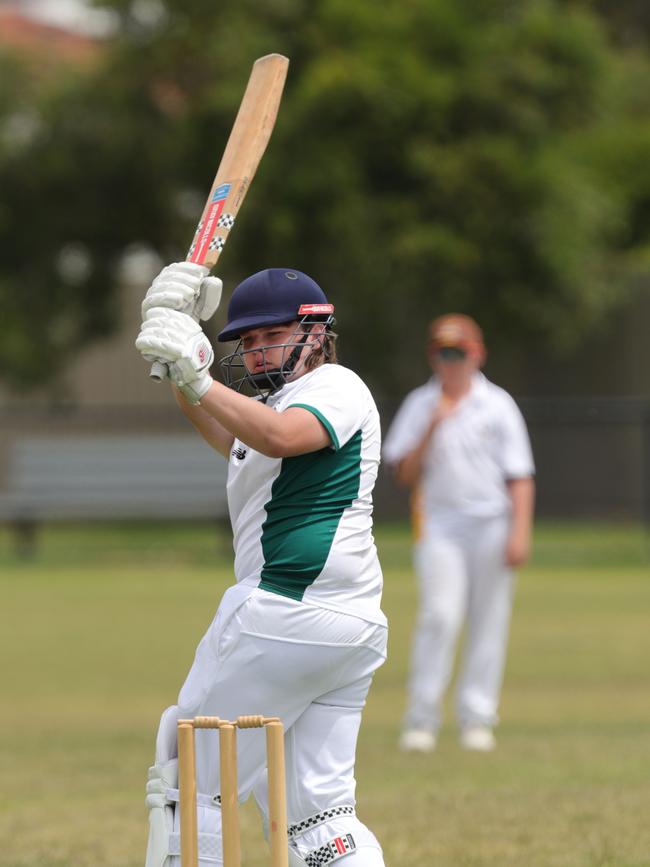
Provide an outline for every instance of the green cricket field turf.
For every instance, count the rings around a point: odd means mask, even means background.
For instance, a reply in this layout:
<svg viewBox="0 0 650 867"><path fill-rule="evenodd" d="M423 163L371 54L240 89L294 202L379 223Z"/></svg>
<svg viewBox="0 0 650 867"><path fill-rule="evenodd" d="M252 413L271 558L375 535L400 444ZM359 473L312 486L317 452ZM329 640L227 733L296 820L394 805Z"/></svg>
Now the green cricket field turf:
<svg viewBox="0 0 650 867"><path fill-rule="evenodd" d="M384 608L390 620L389 660L377 674L366 709L358 751L358 813L383 842L387 867L639 867L650 864L650 563L639 529L539 525L534 559L519 577L496 752L470 755L459 748L453 723L453 693L447 702L447 720L437 751L429 755L403 755L396 748L403 702L415 598L407 530L400 527L380 527L376 536L385 571ZM15 556L9 531L0 531L0 644L3 677L0 722L0 863L5 867L134 867L143 863L147 821L143 803L144 786L160 710L173 702L198 642L231 578L227 535L209 528L161 527L45 528L32 560ZM262 867L269 862L253 805L242 808L244 865Z"/></svg>

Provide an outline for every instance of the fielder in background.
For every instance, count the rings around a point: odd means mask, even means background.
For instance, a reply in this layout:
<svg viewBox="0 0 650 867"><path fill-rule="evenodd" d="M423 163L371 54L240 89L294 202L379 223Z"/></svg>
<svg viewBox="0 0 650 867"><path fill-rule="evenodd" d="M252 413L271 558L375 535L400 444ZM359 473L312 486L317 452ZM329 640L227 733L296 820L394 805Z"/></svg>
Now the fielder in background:
<svg viewBox="0 0 650 867"><path fill-rule="evenodd" d="M534 498L533 461L525 422L513 399L479 372L486 358L482 332L473 318L452 313L431 322L428 356L434 377L407 395L391 425L384 447L384 456L399 483L412 489L416 539L414 558L419 581L419 608L413 643L407 711L400 741L401 749L426 752L434 749L441 720L441 703L452 672L455 649L461 627L466 623L466 643L457 688L457 716L463 748L490 751L495 745L493 729L496 724L514 590L514 568L523 564L529 555Z"/></svg>
<svg viewBox="0 0 650 867"><path fill-rule="evenodd" d="M214 352L197 321L213 314L221 294L220 282L200 266L181 262L164 269L147 293L143 306L144 322L135 344L146 360L165 363L179 407L201 436L228 460L228 499L234 538L236 583L225 592L174 706L163 712L147 789L150 825L146 867L177 867L179 854L176 719L213 715L228 719L259 713L280 717L285 727L289 865L324 865L339 859L347 867L384 867L382 851L373 833L356 817L354 765L358 730L372 675L386 657L387 623L381 608L382 575L372 535L372 495L380 457L380 424L372 394L355 373L336 363L333 307L313 279L298 270L273 268L251 275L234 290L219 341L236 341L236 349L221 361L226 385L213 381L210 371ZM199 859L202 867L222 863L221 816L219 805L219 753L208 732L197 732ZM267 814L264 734L251 730L238 752L240 802L253 793L264 818Z"/></svg>

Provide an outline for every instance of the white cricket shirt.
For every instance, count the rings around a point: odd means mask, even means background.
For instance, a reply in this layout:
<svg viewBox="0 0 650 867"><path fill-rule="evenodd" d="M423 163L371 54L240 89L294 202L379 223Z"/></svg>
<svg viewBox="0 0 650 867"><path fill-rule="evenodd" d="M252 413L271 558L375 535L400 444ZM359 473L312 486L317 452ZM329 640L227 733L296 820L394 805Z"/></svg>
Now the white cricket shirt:
<svg viewBox="0 0 650 867"><path fill-rule="evenodd" d="M313 413L328 431L333 445L312 453L279 459L266 457L235 438L229 460L227 493L234 538L236 580L276 594L356 615L376 623L386 623L380 608L382 575L372 534L372 494L380 460L381 438L379 416L370 391L355 373L341 365L325 364L280 388L266 403L278 412L297 405Z"/></svg>
<svg viewBox="0 0 650 867"><path fill-rule="evenodd" d="M534 464L525 422L513 398L503 389L489 381L482 373L475 373L469 393L459 402L455 411L435 428L425 457L420 491L424 518L460 515L487 517L507 514L512 506L506 487L507 480L530 477L534 474ZM387 463L396 464L420 443L441 395L440 384L433 378L407 395L394 418L386 438L383 453Z"/></svg>

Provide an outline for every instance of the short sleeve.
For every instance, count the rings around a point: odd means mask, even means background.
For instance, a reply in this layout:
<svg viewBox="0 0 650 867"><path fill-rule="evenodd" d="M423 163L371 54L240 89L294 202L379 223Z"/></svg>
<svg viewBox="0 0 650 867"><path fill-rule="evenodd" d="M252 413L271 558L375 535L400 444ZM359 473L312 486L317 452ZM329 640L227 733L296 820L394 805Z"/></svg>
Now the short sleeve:
<svg viewBox="0 0 650 867"><path fill-rule="evenodd" d="M504 477L508 479L524 478L533 476L535 471L533 456L527 429L524 419L514 400L508 395L501 416L501 426L502 430L500 459Z"/></svg>
<svg viewBox="0 0 650 867"><path fill-rule="evenodd" d="M308 410L317 417L329 434L333 448L337 451L346 444L357 431L361 429L372 402L372 398L366 386L356 374L346 368L335 365L327 365L317 371L319 375L313 375L286 408L297 407Z"/></svg>

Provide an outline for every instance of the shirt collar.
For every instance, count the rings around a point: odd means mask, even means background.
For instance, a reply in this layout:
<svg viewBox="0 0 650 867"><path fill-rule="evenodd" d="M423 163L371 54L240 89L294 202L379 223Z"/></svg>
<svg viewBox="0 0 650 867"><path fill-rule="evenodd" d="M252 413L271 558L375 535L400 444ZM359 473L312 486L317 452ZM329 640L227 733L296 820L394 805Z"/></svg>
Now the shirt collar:
<svg viewBox="0 0 650 867"><path fill-rule="evenodd" d="M306 372L295 380L283 384L281 388L271 394L267 401L267 405L272 406L282 398L285 397L295 391L314 373L320 368L320 366L312 370Z"/></svg>

